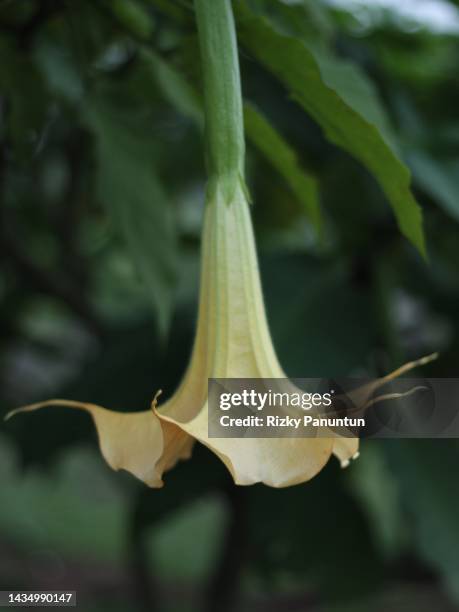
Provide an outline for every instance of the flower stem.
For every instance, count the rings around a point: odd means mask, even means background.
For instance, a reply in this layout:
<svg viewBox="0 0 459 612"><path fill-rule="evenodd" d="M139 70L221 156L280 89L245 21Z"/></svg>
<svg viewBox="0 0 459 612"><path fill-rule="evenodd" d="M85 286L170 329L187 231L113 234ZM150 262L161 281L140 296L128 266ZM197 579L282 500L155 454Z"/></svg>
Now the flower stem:
<svg viewBox="0 0 459 612"><path fill-rule="evenodd" d="M226 202L230 202L241 180L243 181L245 150L241 86L235 27L231 0L195 0L195 6L201 55L204 91L207 161L209 175L208 198L213 198L217 189L221 190Z"/></svg>

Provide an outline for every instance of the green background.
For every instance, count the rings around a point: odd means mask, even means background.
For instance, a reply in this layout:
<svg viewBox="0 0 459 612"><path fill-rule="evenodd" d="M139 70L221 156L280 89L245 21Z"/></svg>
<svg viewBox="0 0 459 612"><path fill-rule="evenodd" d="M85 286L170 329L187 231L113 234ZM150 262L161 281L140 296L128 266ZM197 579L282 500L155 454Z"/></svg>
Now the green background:
<svg viewBox="0 0 459 612"><path fill-rule="evenodd" d="M200 233L205 184L198 44L190 3L159 0L102 1L4 0L0 4L0 294L1 300L0 403L3 413L21 404L61 396L128 411L145 409L159 387L169 397L187 365L196 320ZM459 353L459 90L459 34L437 31L377 8L346 12L314 0L234 2L238 29L243 90L246 102L247 176L269 322L280 360L288 375L300 377L380 375L408 360L439 350L440 358L421 372L429 376L456 376ZM90 418L82 414L51 409L4 423L0 435L0 589L76 589L81 610L195 611L199 610L398 611L453 611L459 607L459 445L457 440L384 440L363 442L360 459L344 472L334 459L313 482L281 491L260 486L236 488L219 460L203 447L196 447L192 458L166 475L164 490L149 490L127 474L112 473L100 457ZM424 240L417 200L423 211L427 260L421 256ZM410 192L407 166L414 175Z"/></svg>

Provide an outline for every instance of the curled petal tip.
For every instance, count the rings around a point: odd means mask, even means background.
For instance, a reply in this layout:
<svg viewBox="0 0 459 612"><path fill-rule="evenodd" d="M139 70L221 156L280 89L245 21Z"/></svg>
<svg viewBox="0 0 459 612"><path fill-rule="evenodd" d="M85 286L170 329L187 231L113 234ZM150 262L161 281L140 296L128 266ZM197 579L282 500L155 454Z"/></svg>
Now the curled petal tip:
<svg viewBox="0 0 459 612"><path fill-rule="evenodd" d="M154 411L157 405L159 396L162 394L162 389L159 389L155 394L152 400L151 405L151 410L153 410Z"/></svg>
<svg viewBox="0 0 459 612"><path fill-rule="evenodd" d="M4 421L8 421L17 414L24 412L32 412L42 407L62 405L67 406L73 407L80 402L74 402L70 400L53 399L41 402L30 404L16 408L8 412L4 417Z"/></svg>
<svg viewBox="0 0 459 612"><path fill-rule="evenodd" d="M351 458L342 459L340 463L342 469L343 468L344 469L350 466L351 462L351 460L356 460L360 455L359 451L356 451L351 457Z"/></svg>
<svg viewBox="0 0 459 612"><path fill-rule="evenodd" d="M419 358L418 364L420 365L424 365L431 362L435 360L439 357L439 353L437 352L435 352L420 359Z"/></svg>

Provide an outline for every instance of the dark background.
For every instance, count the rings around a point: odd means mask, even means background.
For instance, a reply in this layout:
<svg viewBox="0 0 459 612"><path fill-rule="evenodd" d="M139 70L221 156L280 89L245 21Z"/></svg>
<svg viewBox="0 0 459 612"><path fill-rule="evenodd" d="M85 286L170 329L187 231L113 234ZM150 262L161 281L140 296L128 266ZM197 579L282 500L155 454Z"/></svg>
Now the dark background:
<svg viewBox="0 0 459 612"><path fill-rule="evenodd" d="M194 333L205 173L202 134L169 65L199 92L199 65L193 16L187 2L78 0L0 1L0 294L1 298L0 401L3 413L21 404L58 396L88 401L119 410L144 410L158 388L171 395L186 366ZM166 474L164 490L150 490L126 474L113 474L100 457L92 424L86 415L51 409L2 424L0 439L0 589L76 589L82 610L323 610L334 612L379 610L448 612L459 608L459 446L457 441L366 441L359 460L343 472L334 459L313 482L281 491L265 487L235 488L220 461L203 447L196 447L192 459ZM429 259L426 263L399 232L390 208L375 181L358 162L326 141L319 127L295 104L279 82L241 47L243 89L296 151L303 169L318 179L324 231L319 240L289 183L249 143L247 170L269 322L280 359L288 375L300 377L379 375L409 360L439 350L441 358L422 372L430 376L456 376L459 353L459 128L458 31L439 31L384 10L338 11L318 2L283 3L276 0L250 3L253 10L266 11L278 25L307 24L318 41L354 63L372 80L393 126L401 155L414 170L413 192L423 208Z"/></svg>

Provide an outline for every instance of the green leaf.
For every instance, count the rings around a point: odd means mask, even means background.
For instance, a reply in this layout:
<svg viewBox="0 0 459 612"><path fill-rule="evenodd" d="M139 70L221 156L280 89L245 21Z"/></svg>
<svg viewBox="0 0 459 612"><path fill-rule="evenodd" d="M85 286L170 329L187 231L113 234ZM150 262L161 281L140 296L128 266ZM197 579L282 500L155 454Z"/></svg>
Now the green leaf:
<svg viewBox="0 0 459 612"><path fill-rule="evenodd" d="M172 65L150 50L142 49L141 51L140 58L146 69L145 71L149 78L155 81L166 101L170 104L182 115L194 121L203 131L204 127L204 117L202 105L202 101L196 92L183 75Z"/></svg>
<svg viewBox="0 0 459 612"><path fill-rule="evenodd" d="M171 207L155 172L154 161L154 150L150 140L137 132L127 120L126 115L115 111L105 100L99 98L88 105L87 117L96 137L98 160L97 189L99 198L107 208L115 226L125 239L140 275L147 288L158 317L159 328L162 332L166 331L172 307L172 296L176 278L176 237Z"/></svg>
<svg viewBox="0 0 459 612"><path fill-rule="evenodd" d="M254 14L263 15L275 21L276 27L284 33L300 37L305 37L309 41L313 40L319 44L326 44L332 35L334 27L328 7L321 3L301 0L249 0L250 4L250 8Z"/></svg>
<svg viewBox="0 0 459 612"><path fill-rule="evenodd" d="M358 94L362 89L362 83L355 80L355 76L346 69L342 72L334 70L327 56L320 57L319 50L312 51L301 40L281 34L274 30L266 19L254 17L241 1L237 3L240 39L262 65L278 77L294 98L322 127L327 138L359 160L375 177L390 202L402 233L425 255L424 236L422 226L422 213L410 190L410 172L395 153L386 130L382 130L380 114L371 103L371 97L360 99Z"/></svg>
<svg viewBox="0 0 459 612"><path fill-rule="evenodd" d="M266 159L284 178L299 201L318 232L320 231L320 214L317 181L302 169L297 156L295 152L270 123L253 105L246 103L244 107L244 113L245 129L248 137L258 150Z"/></svg>
<svg viewBox="0 0 459 612"><path fill-rule="evenodd" d="M398 144L391 128L389 120L373 84L357 65L345 60L335 58L330 53L323 51L312 51L320 69L321 76L326 86L335 91L348 107L352 109L363 117L367 123L375 126L386 143L394 153L398 155Z"/></svg>
<svg viewBox="0 0 459 612"><path fill-rule="evenodd" d="M191 4L188 11L183 2L170 2L170 0L146 0L148 4L152 5L157 9L163 14L179 23L188 23L193 17L192 8Z"/></svg>
<svg viewBox="0 0 459 612"><path fill-rule="evenodd" d="M151 36L153 32L153 23L151 17L142 5L132 1L127 2L124 0L110 0L109 5L115 16L125 27L141 40L148 40Z"/></svg>
<svg viewBox="0 0 459 612"><path fill-rule="evenodd" d="M459 222L459 160L452 160L439 162L428 154L418 150L408 154L408 160L412 170L415 181L429 196L436 200L446 213Z"/></svg>

